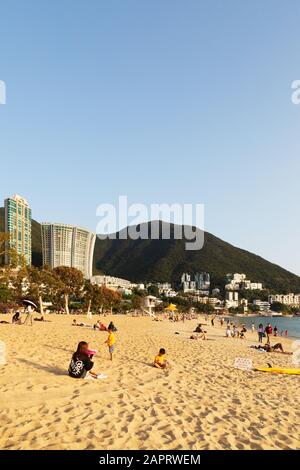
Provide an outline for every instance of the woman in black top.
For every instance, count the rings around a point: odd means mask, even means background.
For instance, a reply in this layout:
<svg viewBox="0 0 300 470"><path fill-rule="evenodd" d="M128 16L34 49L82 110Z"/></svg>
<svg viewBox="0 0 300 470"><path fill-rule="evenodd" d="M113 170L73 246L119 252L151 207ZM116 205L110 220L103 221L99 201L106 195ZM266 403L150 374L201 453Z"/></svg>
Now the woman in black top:
<svg viewBox="0 0 300 470"><path fill-rule="evenodd" d="M69 368L69 375L74 378L83 378L89 373L93 377L97 378L97 374L91 371L94 364L91 360L93 356L89 354L89 347L87 342L81 341L78 345L77 349L74 353L71 360Z"/></svg>

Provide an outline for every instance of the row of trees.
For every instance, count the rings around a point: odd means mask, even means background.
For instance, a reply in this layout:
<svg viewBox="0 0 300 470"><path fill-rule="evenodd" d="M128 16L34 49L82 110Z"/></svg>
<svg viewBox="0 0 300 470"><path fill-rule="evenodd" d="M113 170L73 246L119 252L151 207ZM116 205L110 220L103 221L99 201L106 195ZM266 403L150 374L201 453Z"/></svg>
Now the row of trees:
<svg viewBox="0 0 300 470"><path fill-rule="evenodd" d="M119 309L121 302L121 296L119 293L106 288L95 285L84 279L83 274L78 270L74 268L64 267L58 267L53 269L47 268L24 267L17 270L11 267L2 267L0 274L0 303L13 307L20 304L24 298L28 298L38 304L40 313L44 314L44 303L51 303L54 309L59 310L63 309L68 314L70 311L70 304L76 305L81 309L89 313L92 309L96 311L114 309Z"/></svg>

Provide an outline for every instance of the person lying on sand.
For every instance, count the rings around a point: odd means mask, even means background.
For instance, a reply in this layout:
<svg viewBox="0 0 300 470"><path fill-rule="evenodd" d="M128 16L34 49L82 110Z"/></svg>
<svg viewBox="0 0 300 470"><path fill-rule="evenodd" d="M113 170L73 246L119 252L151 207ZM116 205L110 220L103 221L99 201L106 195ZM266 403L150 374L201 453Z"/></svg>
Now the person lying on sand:
<svg viewBox="0 0 300 470"><path fill-rule="evenodd" d="M164 369L166 368L168 364L166 360L165 359L166 352L164 348L161 348L159 351L158 355L155 357L153 366L160 369Z"/></svg>
<svg viewBox="0 0 300 470"><path fill-rule="evenodd" d="M275 352L290 355L294 354L291 352L287 352L283 350L283 347L281 343L277 343L273 346L272 346L268 343L266 343L266 345L262 347L268 352Z"/></svg>
<svg viewBox="0 0 300 470"><path fill-rule="evenodd" d="M68 371L70 377L75 378L85 378L88 374L93 377L96 378L100 377L100 374L95 373L91 371L94 364L91 360L91 355L89 350L89 346L87 342L81 341L78 345L77 349L72 356Z"/></svg>
<svg viewBox="0 0 300 470"><path fill-rule="evenodd" d="M105 325L104 325L100 320L95 323L97 324L94 324L93 328L95 329L93 330L106 331L107 331L107 329Z"/></svg>
<svg viewBox="0 0 300 470"><path fill-rule="evenodd" d="M294 354L292 352L288 352L284 351L283 347L281 343L277 343L273 346L272 346L268 343L267 343L263 346L252 345L251 348L261 351L270 352L282 353L283 354L290 355Z"/></svg>
<svg viewBox="0 0 300 470"><path fill-rule="evenodd" d="M72 325L72 326L76 326L83 327L91 328L92 326L87 324L83 322L77 323L76 319L74 319Z"/></svg>
<svg viewBox="0 0 300 470"><path fill-rule="evenodd" d="M206 340L206 331L202 331L202 333L200 334L192 335L191 334L190 339L196 340L200 339L201 341L201 339Z"/></svg>

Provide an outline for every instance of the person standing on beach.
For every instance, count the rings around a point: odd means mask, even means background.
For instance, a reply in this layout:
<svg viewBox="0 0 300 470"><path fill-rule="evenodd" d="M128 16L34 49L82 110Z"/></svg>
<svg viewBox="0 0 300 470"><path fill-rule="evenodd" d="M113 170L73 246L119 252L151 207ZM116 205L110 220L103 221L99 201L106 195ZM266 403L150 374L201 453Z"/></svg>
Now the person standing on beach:
<svg viewBox="0 0 300 470"><path fill-rule="evenodd" d="M108 337L106 341L105 340L105 344L107 344L109 350L110 358L111 362L113 359L113 354L115 347L115 336L113 331L109 328L108 331Z"/></svg>
<svg viewBox="0 0 300 470"><path fill-rule="evenodd" d="M256 332L255 331L255 326L253 322L251 326L252 333Z"/></svg>
<svg viewBox="0 0 300 470"><path fill-rule="evenodd" d="M270 343L270 337L272 334L273 330L271 324L269 323L265 329L265 333L267 337L267 343Z"/></svg>
<svg viewBox="0 0 300 470"><path fill-rule="evenodd" d="M31 327L33 325L33 321L34 309L30 306L32 305L29 305L26 310L27 314L25 320L23 324L27 324L27 322L30 323Z"/></svg>
<svg viewBox="0 0 300 470"><path fill-rule="evenodd" d="M263 325L264 324L260 323L258 329L258 339L259 343L262 343L263 342L263 338L265 334L264 331Z"/></svg>

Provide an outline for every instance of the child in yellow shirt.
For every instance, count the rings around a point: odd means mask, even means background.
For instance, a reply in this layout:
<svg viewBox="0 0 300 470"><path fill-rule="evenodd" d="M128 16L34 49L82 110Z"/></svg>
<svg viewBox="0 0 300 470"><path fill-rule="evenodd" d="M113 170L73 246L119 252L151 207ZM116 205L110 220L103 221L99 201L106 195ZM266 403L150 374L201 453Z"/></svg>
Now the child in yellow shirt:
<svg viewBox="0 0 300 470"><path fill-rule="evenodd" d="M159 351L158 355L155 357L154 362L154 367L161 369L165 369L167 367L167 363L165 359L166 352L164 348L161 348Z"/></svg>
<svg viewBox="0 0 300 470"><path fill-rule="evenodd" d="M108 346L111 362L113 359L113 352L115 348L115 337L114 333L112 329L108 329L108 337L106 341L105 342Z"/></svg>

